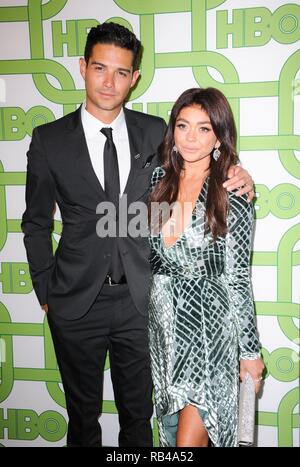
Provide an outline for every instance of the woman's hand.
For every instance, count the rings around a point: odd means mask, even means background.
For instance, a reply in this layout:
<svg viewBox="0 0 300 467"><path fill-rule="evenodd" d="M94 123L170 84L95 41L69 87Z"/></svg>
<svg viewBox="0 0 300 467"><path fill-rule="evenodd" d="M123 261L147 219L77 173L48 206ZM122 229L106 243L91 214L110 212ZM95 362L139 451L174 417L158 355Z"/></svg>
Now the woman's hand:
<svg viewBox="0 0 300 467"><path fill-rule="evenodd" d="M240 166L230 166L227 176L230 179L223 183L223 187L230 191L237 189L239 190L235 193L238 197L246 193L248 194L248 202L252 201L254 194L254 190L253 181L249 173L244 169Z"/></svg>
<svg viewBox="0 0 300 467"><path fill-rule="evenodd" d="M261 358L258 358L254 360L241 360L240 363L240 378L242 382L244 378L246 373L248 372L251 376L255 384L255 390L257 394L259 392L262 380L262 374L265 367L265 366Z"/></svg>

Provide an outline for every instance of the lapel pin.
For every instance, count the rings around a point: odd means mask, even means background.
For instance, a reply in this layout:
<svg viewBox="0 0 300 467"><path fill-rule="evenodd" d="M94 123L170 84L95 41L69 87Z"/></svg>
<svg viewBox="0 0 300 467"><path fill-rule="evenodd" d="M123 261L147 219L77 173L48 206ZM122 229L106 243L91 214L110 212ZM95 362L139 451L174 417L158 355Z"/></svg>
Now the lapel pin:
<svg viewBox="0 0 300 467"><path fill-rule="evenodd" d="M153 157L155 156L155 152L154 154L151 154L147 159L145 163L142 168L147 168L151 165Z"/></svg>
<svg viewBox="0 0 300 467"><path fill-rule="evenodd" d="M139 159L141 156L139 153L134 156L135 159Z"/></svg>

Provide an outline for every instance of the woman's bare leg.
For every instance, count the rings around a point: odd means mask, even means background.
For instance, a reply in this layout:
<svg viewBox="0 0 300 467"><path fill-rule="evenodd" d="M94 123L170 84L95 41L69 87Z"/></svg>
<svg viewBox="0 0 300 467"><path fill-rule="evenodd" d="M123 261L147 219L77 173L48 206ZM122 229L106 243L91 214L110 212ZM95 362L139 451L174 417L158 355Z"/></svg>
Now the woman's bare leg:
<svg viewBox="0 0 300 467"><path fill-rule="evenodd" d="M185 408L180 411L178 425L176 440L176 447L208 447L208 435L201 418L198 409L194 406L188 404Z"/></svg>

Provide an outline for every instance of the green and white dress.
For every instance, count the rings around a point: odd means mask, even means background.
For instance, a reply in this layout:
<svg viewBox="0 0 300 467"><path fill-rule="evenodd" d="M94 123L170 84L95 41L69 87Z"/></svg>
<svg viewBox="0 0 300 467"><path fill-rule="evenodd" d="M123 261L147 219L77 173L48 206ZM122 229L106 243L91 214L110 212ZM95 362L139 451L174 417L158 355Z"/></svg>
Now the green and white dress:
<svg viewBox="0 0 300 467"><path fill-rule="evenodd" d="M205 234L205 202L209 181L206 180L197 201L190 222L183 233L172 246L166 247L161 234L150 234L151 260L153 275L150 297L149 318L149 331L152 372L155 394L155 401L161 446L175 446L178 417L178 411L190 404L197 407L214 446L225 447L237 446L238 397L239 379L239 359L258 359L260 348L256 327L249 271L249 261L253 223L253 206L247 202L245 196L239 198L229 192L228 232L224 238L219 238L213 243L211 233ZM164 170L158 166L152 174L152 188L164 175Z"/></svg>

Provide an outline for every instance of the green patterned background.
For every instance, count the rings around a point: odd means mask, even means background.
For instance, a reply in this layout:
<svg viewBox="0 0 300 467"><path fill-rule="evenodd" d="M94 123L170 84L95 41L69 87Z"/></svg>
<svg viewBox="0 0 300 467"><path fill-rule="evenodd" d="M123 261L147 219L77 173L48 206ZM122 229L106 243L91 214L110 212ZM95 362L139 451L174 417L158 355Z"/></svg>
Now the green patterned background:
<svg viewBox="0 0 300 467"><path fill-rule="evenodd" d="M267 371L264 388L257 405L257 446L299 446L299 342L300 190L299 186L300 170L300 6L298 2L239 0L74 0L0 0L0 219L0 439L3 446L64 446L66 429L65 402L48 327L33 292L22 241L20 221L24 206L26 154L33 128L75 110L84 99L85 92L78 70L78 58L82 56L88 28L105 21L116 21L130 28L140 37L144 47L141 78L128 103L128 107L168 119L168 115L174 101L184 89L194 86L214 86L223 91L230 101L239 131L239 149L242 162L256 181L256 234L252 257L254 294L260 334ZM109 364L107 360L102 423L105 432L104 441L107 445L117 445L117 419L109 376ZM56 249L61 229L60 218L57 212L52 243ZM154 436L157 445L157 431L154 419Z"/></svg>

